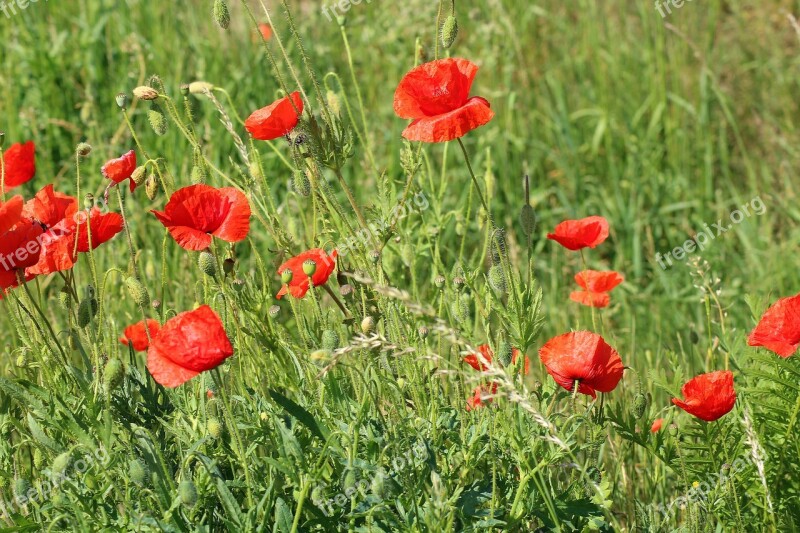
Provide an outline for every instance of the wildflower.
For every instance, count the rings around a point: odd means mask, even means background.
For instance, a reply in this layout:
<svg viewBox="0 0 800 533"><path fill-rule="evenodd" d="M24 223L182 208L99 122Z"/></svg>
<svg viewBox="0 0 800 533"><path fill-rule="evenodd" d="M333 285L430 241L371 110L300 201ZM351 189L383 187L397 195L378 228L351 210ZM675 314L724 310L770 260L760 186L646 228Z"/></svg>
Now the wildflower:
<svg viewBox="0 0 800 533"><path fill-rule="evenodd" d="M16 143L12 145L3 153L4 167L4 176L5 192L30 181L35 175L36 171L35 160L35 145L31 140L24 143Z"/></svg>
<svg viewBox="0 0 800 533"><path fill-rule="evenodd" d="M663 418L657 418L653 423L650 429L651 433L655 433L661 430L664 420Z"/></svg>
<svg viewBox="0 0 800 533"><path fill-rule="evenodd" d="M93 208L84 218L85 220L76 226L77 252L81 253L85 253L89 251L90 247L89 241L91 240L91 249L93 250L102 244L106 243L122 231L124 226L123 217L117 213L107 213L103 214L98 208Z"/></svg>
<svg viewBox="0 0 800 533"><path fill-rule="evenodd" d="M24 205L22 214L23 218L33 220L37 222L46 230L51 229L65 219L72 217L78 210L78 202L76 198L54 191L54 186L49 184L36 193L36 195Z"/></svg>
<svg viewBox="0 0 800 533"><path fill-rule="evenodd" d="M609 226L607 220L600 216L592 216L577 220L567 220L562 222L556 226L554 233L548 233L547 239L554 240L569 250L576 251L586 247L594 248L605 241L609 233Z"/></svg>
<svg viewBox="0 0 800 533"><path fill-rule="evenodd" d="M686 383L681 390L684 400L673 398L672 403L692 415L709 422L717 420L732 410L736 401L733 373L729 371L717 371L697 376Z"/></svg>
<svg viewBox="0 0 800 533"><path fill-rule="evenodd" d="M465 59L446 58L423 64L415 68L406 74L397 87L394 98L394 111L400 118L414 120L403 132L403 137L409 140L435 143L450 141L465 135L470 131L488 123L494 116L488 101L481 97L468 97L478 66Z"/></svg>
<svg viewBox="0 0 800 533"><path fill-rule="evenodd" d="M166 387L175 388L203 372L214 369L233 355L234 351L223 325L217 314L206 304L193 311L181 313L166 322L152 342L148 350L147 367L156 382Z"/></svg>
<svg viewBox="0 0 800 533"><path fill-rule="evenodd" d="M132 346L135 351L148 351L150 344L147 334L149 330L150 339L154 339L157 335L161 328L158 321L151 319L147 319L146 322L142 321L127 327L119 340L123 345Z"/></svg>
<svg viewBox="0 0 800 533"><path fill-rule="evenodd" d="M780 299L765 312L758 324L749 335L748 344L755 347L762 346L782 357L787 358L794 354L800 344L800 294L794 296Z"/></svg>
<svg viewBox="0 0 800 533"><path fill-rule="evenodd" d="M335 249L330 256L323 249L312 249L290 259L281 265L277 271L283 275L287 270L293 274L283 285L276 298L281 299L284 295L289 294L296 298L303 298L309 289L311 281L315 287L325 284L335 269L337 253ZM309 260L315 263L314 269L304 268L304 263ZM312 272L311 277L306 273L307 269Z"/></svg>
<svg viewBox="0 0 800 533"><path fill-rule="evenodd" d="M110 180L116 185L132 177L133 174L137 167L137 163L135 151L131 150L118 158L110 160L100 169L104 177ZM133 192L137 185L135 181L130 180L130 191Z"/></svg>
<svg viewBox="0 0 800 533"><path fill-rule="evenodd" d="M0 235L0 290L16 286L18 282L17 273L38 263L41 248L38 243L44 230L38 224L31 222L22 222L14 228Z"/></svg>
<svg viewBox="0 0 800 533"><path fill-rule="evenodd" d="M236 188L215 188L207 185L197 184L176 191L165 206L164 212L151 211L168 230L177 243L186 250L201 251L209 247L214 236L230 243L238 242L245 239L249 233L251 210L246 196Z"/></svg>
<svg viewBox="0 0 800 533"><path fill-rule="evenodd" d="M586 270L576 274L575 279L576 283L585 290L581 291L575 291L571 293L570 299L578 303L588 306L599 308L603 308L608 306L610 302L610 297L609 292L624 281L624 277L615 271L603 272L592 270Z"/></svg>
<svg viewBox="0 0 800 533"><path fill-rule="evenodd" d="M463 360L476 370L483 372L487 371L488 367L481 359L477 353L473 353L466 356ZM491 348L488 344L484 344L477 347L480 354L487 362L491 363L493 359L494 354ZM513 347L511 365L516 365L518 357L521 353L519 349ZM524 363L524 374L528 374L530 370L530 361L529 357L525 356Z"/></svg>
<svg viewBox="0 0 800 533"><path fill-rule="evenodd" d="M466 410L471 411L481 407L483 407L483 402L490 403L494 400L491 396L496 395L498 387L497 383L493 383L490 385L483 385L475 388L471 397L467 401Z"/></svg>
<svg viewBox="0 0 800 533"><path fill-rule="evenodd" d="M23 196L15 196L4 203L0 202L0 235L14 227L21 219L24 202Z"/></svg>
<svg viewBox="0 0 800 533"><path fill-rule="evenodd" d="M260 33L264 40L269 40L272 36L273 32L271 26L266 23L260 23L258 26L259 33Z"/></svg>
<svg viewBox="0 0 800 533"><path fill-rule="evenodd" d="M559 385L571 392L578 383L578 392L596 397L595 391L608 392L614 390L622 377L624 367L618 353L598 334L586 331L578 331L560 335L549 340L539 351L540 357L548 372Z"/></svg>
<svg viewBox="0 0 800 533"><path fill-rule="evenodd" d="M282 137L295 128L303 111L303 102L299 92L295 91L290 95L280 99L269 105L252 113L245 122L245 127L256 140L272 140Z"/></svg>

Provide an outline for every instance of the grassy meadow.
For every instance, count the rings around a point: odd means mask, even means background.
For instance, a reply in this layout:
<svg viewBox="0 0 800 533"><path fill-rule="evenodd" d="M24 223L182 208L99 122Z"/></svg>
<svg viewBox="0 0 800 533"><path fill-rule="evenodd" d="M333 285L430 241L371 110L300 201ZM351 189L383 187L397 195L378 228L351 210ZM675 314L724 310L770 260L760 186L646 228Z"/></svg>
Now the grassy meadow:
<svg viewBox="0 0 800 533"><path fill-rule="evenodd" d="M65 272L37 277L8 290L0 306L0 527L12 531L692 531L800 531L800 362L748 345L748 335L770 304L800 292L800 211L795 184L800 166L798 1L696 0L665 15L650 1L405 1L226 0L230 21L220 28L220 1L148 2L137 0L38 1L7 15L0 1L0 122L4 149L29 139L36 145L36 176L10 192L31 199L44 185L125 217L125 229ZM480 66L469 96L485 97L496 115L489 123L447 143L408 142L392 105L399 82L416 65L447 57L465 58ZM125 327L147 318L164 322L206 304L220 317L235 354L223 364L174 389L156 383L147 367L148 355L119 343ZM252 211L248 236L234 245L216 239L206 256L181 248L150 211L163 211L172 192L199 182L242 190ZM592 397L559 387L540 359L539 349L554 336L583 330L599 333L619 354L626 369L615 390ZM670 403L690 377L718 370L733 371L737 396L734 409L714 422L702 421ZM283 285L280 264L314 247L340 251L335 274L303 298L274 298ZM242 123L251 113L286 95L285 88L304 91L305 110L290 139L253 140ZM594 215L607 218L611 235L598 247L573 253L546 237L560 222ZM577 273L585 268L623 274L607 308L593 309L570 300ZM147 167L147 185L110 187L100 167L132 149ZM486 342L500 355L487 372L476 371L462 360ZM704 230L710 236L703 248L678 259L676 250ZM457 38L445 48L440 28L452 11L458 22ZM530 358L529 374L500 353L512 345ZM475 388L493 384L493 398L466 410ZM537 214L533 231L519 217L528 202ZM160 95L153 102L132 96L143 85ZM149 293L145 302L129 286L132 277ZM269 23L273 34L264 40L256 24ZM382 230L363 238L364 221ZM91 145L90 154L75 155L80 143Z"/></svg>

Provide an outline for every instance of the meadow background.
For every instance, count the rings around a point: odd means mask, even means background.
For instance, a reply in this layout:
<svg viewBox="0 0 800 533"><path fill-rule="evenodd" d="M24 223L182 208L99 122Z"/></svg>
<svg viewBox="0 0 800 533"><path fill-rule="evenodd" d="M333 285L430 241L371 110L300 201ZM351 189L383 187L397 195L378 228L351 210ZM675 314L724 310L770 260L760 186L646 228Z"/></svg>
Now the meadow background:
<svg viewBox="0 0 800 533"><path fill-rule="evenodd" d="M800 287L797 178L800 144L797 73L800 32L788 14L800 12L798 1L710 1L687 3L664 18L647 0L456 2L460 33L449 54L470 59L481 66L472 93L489 99L497 118L465 139L499 225L508 229L512 262L526 263L518 217L523 201L522 176L531 176L531 202L540 218L531 253L542 290L542 332L530 355L535 369L526 385L554 389L535 356L539 345L556 333L591 326L591 313L568 300L580 259L543 238L560 220L598 214L610 220L611 238L588 256L590 268L618 270L626 278L603 313L605 336L632 369L611 397L612 410L627 411L638 391L652 395L647 419L665 415L683 428L690 425L690 415L665 408L686 378L722 365L719 334L736 372L752 354L740 340L768 304ZM278 87L252 24L238 2L231 2L231 26L226 32L213 23L210 1L166 2L81 0L40 2L0 20L0 125L10 142L32 139L37 145L37 178L20 190L29 196L48 182L73 194L75 145L86 141L95 148L83 166L83 182L99 198L107 184L98 170L105 161L134 147L113 98L158 75L176 98L181 84L203 79L225 89L241 117L279 97ZM438 488L427 473L398 487L432 504L429 524L394 526L380 502L354 519L316 523L293 505L312 483L268 461L256 477L271 494L258 515L279 530L383 528L433 530L443 527L526 531L580 510L563 508L502 525L479 513L470 520L456 489L482 478L513 478L512 456L533 433L462 413L468 386L458 383L440 398L427 398L414 376L404 375L416 404L414 413L397 414L391 404L404 403L385 375L375 377L377 398L346 409L317 389L310 376L291 378L278 366L290 363L262 346L249 354L259 384L282 392L331 427L367 440L382 432L376 451L351 442L349 459L374 464L410 449L418 417L452 434L428 445L454 475ZM386 182L379 185L360 144L342 174L372 219L386 215L405 184L401 163L403 121L394 116L392 100L396 85L421 52L432 59L438 1L374 1L351 6L346 25L355 76L363 98L368 140ZM408 290L414 300L437 306L440 298L431 281L462 254L463 263L481 272L483 237L474 209L466 211L471 183L457 147L426 146L422 175L417 185L433 207L406 219L386 253L392 285ZM613 432L603 446L609 505L603 505L604 527L631 530L637 525L635 501L665 505L686 491L679 473ZM339 24L326 18L319 2L289 2L317 76L337 72L344 91L329 77L332 89L352 96L354 89ZM136 505L127 481L116 505L74 502L66 513L85 526L101 515L110 528L157 527L149 520L180 520L171 504L147 504L162 497L155 487ZM273 151L263 148L264 169L282 222L299 246L312 245L317 225L337 241L334 225L313 220L301 197L290 190L292 174ZM680 262L663 271L654 259L758 196L766 207L765 214L748 218L707 245L699 269ZM164 203L164 198L127 197L127 214L146 278L159 287L163 230L148 212ZM174 400L183 422L153 413L137 421L179 453L190 446L203 395L199 384ZM169 243L165 304L176 310L190 309L207 288L193 256ZM165 136L156 136L147 124L145 101L131 106L131 116L143 146L166 159L173 174L188 183L193 153L173 125ZM770 467L781 531L797 525L798 487L780 473L798 471L797 441L776 440L789 454ZM10 480L28 467L16 447L28 444L26 412L4 394L0 430L10 443L0 456ZM196 98L197 125L210 162L227 170L236 149L212 105ZM104 304L110 330L107 351L122 328L141 317L122 287L112 287ZM0 305L1 373L9 378L28 371L14 366L21 344ZM746 530L767 528L759 483L739 489ZM304 448L292 467L309 474L325 452L304 427L285 422ZM124 266L127 245L122 235L95 254L99 271ZM235 390L244 430L257 435L260 412L280 413L276 404L245 407L244 390ZM270 271L281 262L269 237L254 223L253 239ZM303 64L276 2L267 2L295 65ZM257 261L244 249L238 276L256 275ZM224 523L219 508L199 514L213 531ZM792 417L786 416L756 418L759 434ZM286 433L247 446L294 446ZM465 332L476 345L486 339L478 322ZM57 276L38 287L44 296L59 291ZM110 470L128 471L123 445ZM56 305L44 308L55 325L66 322ZM468 475L459 475L464 453L476 461ZM63 391L64 403L84 405L76 391ZM708 293L709 287L722 313L707 314ZM246 511L241 480L230 487ZM703 527L728 529L712 513ZM96 473L104 490L118 475ZM30 520L55 520L54 515L38 510ZM459 507L458 518L446 519L448 506ZM716 459L698 451L697 464ZM267 281L275 293L280 286L276 275ZM466 453L479 440L483 453ZM488 431L496 432L495 444L485 443ZM757 404L764 396L754 392L749 401Z"/></svg>

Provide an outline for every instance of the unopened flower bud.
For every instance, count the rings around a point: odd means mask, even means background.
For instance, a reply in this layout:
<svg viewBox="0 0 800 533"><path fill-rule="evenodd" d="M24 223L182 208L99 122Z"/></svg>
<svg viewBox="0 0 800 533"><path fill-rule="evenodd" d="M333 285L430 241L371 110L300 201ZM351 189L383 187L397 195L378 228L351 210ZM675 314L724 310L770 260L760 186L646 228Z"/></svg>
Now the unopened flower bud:
<svg viewBox="0 0 800 533"><path fill-rule="evenodd" d="M192 94L205 94L206 91L211 91L214 89L214 85L208 82L202 81L196 81L189 84L189 92Z"/></svg>
<svg viewBox="0 0 800 533"><path fill-rule="evenodd" d="M129 477L136 485L143 486L146 484L148 477L148 468L142 460L136 458L129 461L128 470Z"/></svg>
<svg viewBox="0 0 800 533"><path fill-rule="evenodd" d="M142 307L148 306L150 302L148 291L141 281L132 276L127 278L125 282L128 289L129 293L136 304Z"/></svg>
<svg viewBox="0 0 800 533"><path fill-rule="evenodd" d="M676 437L678 434L678 427L675 423L671 424L670 425L668 429L669 433L672 437Z"/></svg>
<svg viewBox="0 0 800 533"><path fill-rule="evenodd" d="M636 394L633 405L632 413L636 419L641 419L645 412L647 408L648 404L648 400L646 395L640 392Z"/></svg>
<svg viewBox="0 0 800 533"><path fill-rule="evenodd" d="M151 201L155 199L158 193L159 189L159 183L154 174L150 174L145 181L145 190L147 198Z"/></svg>
<svg viewBox="0 0 800 533"><path fill-rule="evenodd" d="M507 290L506 276L501 265L495 265L490 268L488 277L490 285L496 292L501 294L505 294Z"/></svg>
<svg viewBox="0 0 800 533"><path fill-rule="evenodd" d="M441 30L441 38L442 46L446 49L450 48L457 37L458 31L458 25L456 17L451 14L446 19Z"/></svg>
<svg viewBox="0 0 800 533"><path fill-rule="evenodd" d="M195 484L190 480L183 480L180 484L178 490L180 500L182 504L188 507L193 507L197 503L198 495Z"/></svg>
<svg viewBox="0 0 800 533"><path fill-rule="evenodd" d="M107 395L109 394L121 384L124 378L125 370L123 363L116 357L110 358L106 364L104 372L104 384Z"/></svg>
<svg viewBox="0 0 800 533"><path fill-rule="evenodd" d="M335 330L328 329L328 330L323 331L321 342L323 349L327 350L332 351L336 350L339 346L340 341L339 336Z"/></svg>
<svg viewBox="0 0 800 533"><path fill-rule="evenodd" d="M217 274L217 265L215 257L208 251L204 251L199 254L198 260L198 265L201 271L208 276L212 278L215 278Z"/></svg>
<svg viewBox="0 0 800 533"><path fill-rule="evenodd" d="M374 318L370 316L366 316L361 323L361 329L364 334L369 334L374 330L375 326L375 322Z"/></svg>
<svg viewBox="0 0 800 533"><path fill-rule="evenodd" d="M145 181L146 177L146 167L143 165L139 165L134 171L131 176L131 180L138 186L142 185Z"/></svg>
<svg viewBox="0 0 800 533"><path fill-rule="evenodd" d="M497 355L498 359L503 366L506 367L510 365L512 361L513 357L513 349L510 343L504 340L498 345L498 351Z"/></svg>
<svg viewBox="0 0 800 533"><path fill-rule="evenodd" d="M91 152L93 148L87 143L79 143L76 148L76 154L80 157L86 158Z"/></svg>
<svg viewBox="0 0 800 533"><path fill-rule="evenodd" d="M147 86L137 86L133 91L133 95L138 99L150 101L158 99L159 95L158 91L151 87Z"/></svg>
<svg viewBox="0 0 800 533"><path fill-rule="evenodd" d="M213 16L215 21L220 27L224 29L228 29L230 22L230 15L229 10L227 4L224 0L215 0L213 7Z"/></svg>
<svg viewBox="0 0 800 533"><path fill-rule="evenodd" d="M153 130L157 135L162 136L167 132L167 122L162 109L157 103L153 102L150 109L147 114L148 116L148 120Z"/></svg>
<svg viewBox="0 0 800 533"><path fill-rule="evenodd" d="M341 115L341 101L337 93L329 89L326 94L326 98L328 105L333 113L336 115Z"/></svg>
<svg viewBox="0 0 800 533"><path fill-rule="evenodd" d="M215 417L210 417L207 422L207 430L210 436L215 439L219 439L222 435L223 427L219 419Z"/></svg>
<svg viewBox="0 0 800 533"><path fill-rule="evenodd" d="M519 216L520 224L525 235L531 237L535 231L537 223L537 218L536 213L533 207L526 203L522 208Z"/></svg>

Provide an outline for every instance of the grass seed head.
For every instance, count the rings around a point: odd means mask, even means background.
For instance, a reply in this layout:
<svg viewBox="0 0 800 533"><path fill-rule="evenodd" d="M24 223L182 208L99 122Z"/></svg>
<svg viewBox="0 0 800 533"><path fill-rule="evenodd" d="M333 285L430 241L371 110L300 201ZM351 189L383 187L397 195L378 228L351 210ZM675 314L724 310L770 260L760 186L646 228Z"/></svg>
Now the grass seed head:
<svg viewBox="0 0 800 533"><path fill-rule="evenodd" d="M229 10L227 4L224 0L215 0L213 7L213 16L216 23L223 29L228 29L230 24L230 15Z"/></svg>

